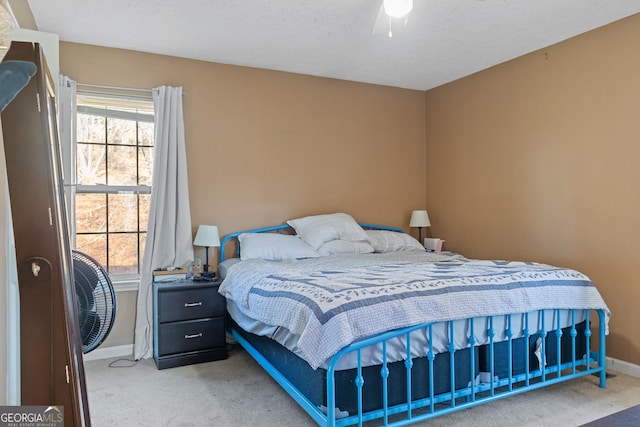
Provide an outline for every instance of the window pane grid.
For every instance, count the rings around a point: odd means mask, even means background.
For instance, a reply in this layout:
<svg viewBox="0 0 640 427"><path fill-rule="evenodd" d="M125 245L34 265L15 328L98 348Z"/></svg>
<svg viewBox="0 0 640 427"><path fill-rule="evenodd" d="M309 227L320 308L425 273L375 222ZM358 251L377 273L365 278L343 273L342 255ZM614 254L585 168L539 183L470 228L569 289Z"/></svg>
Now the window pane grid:
<svg viewBox="0 0 640 427"><path fill-rule="evenodd" d="M110 274L139 274L144 248L150 198L153 149L154 125L146 121L138 121L135 116L102 114L98 109L87 110L81 107L78 117L77 169L76 206L76 238L78 250L86 252L98 260ZM104 195L104 201L91 205L100 199L98 195Z"/></svg>
<svg viewBox="0 0 640 427"><path fill-rule="evenodd" d="M79 239L81 243L77 243L77 249L87 253L95 257L104 260L100 263L110 274L140 274L140 269L142 257L144 250L144 239L146 236L146 219L141 212L142 210L148 218L148 201L148 196L136 195L136 200L137 207L135 217L136 230L129 230L123 231L113 230L110 221L106 220L94 231L76 231L76 236L83 236L87 239ZM111 256L94 256L96 253L103 252L109 255L119 248L113 248L113 236L132 236L129 240L129 246L135 246L135 249L129 248L128 255L135 255L135 264L131 264L127 266L123 266L121 262L114 265ZM111 208L111 204L107 202L104 207L105 217L109 218ZM126 239L117 239L121 243Z"/></svg>

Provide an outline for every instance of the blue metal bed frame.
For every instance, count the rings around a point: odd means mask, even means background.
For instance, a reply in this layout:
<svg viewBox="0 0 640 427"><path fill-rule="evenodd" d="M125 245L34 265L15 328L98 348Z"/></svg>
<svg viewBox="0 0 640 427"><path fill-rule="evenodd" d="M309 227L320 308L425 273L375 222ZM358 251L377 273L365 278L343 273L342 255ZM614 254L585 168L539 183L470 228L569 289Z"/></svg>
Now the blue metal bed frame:
<svg viewBox="0 0 640 427"><path fill-rule="evenodd" d="M343 348L330 359L327 369L326 400L326 413L313 403L281 372L233 327L230 332L245 349L306 412L319 426L338 427L354 425L362 426L364 422L379 420L383 426L405 426L524 392L589 375L598 375L600 388L606 388L606 334L605 313L601 310L595 310L599 317L599 348L592 348L591 312L586 310L585 347L585 356L578 359L576 340L578 335L575 318L576 310L571 310L570 341L570 355L562 354L561 340L563 335L558 308L556 315L558 322L554 329L547 331L544 322L544 309L538 313L542 320L540 330L529 330L529 314L516 313L506 316L507 375L501 378L494 377L496 350L494 319L505 316L490 316L487 330L488 344L478 345L474 339L474 319L469 319L469 335L465 337L470 348L470 377L474 379L478 364L475 348L481 348L488 351L490 381L478 384L472 380L467 387L456 389L455 348L453 344L455 333L453 322L449 322L449 371L450 391L434 395L435 386L432 374L427 378L429 393L425 398L412 398L412 384L411 333L422 329L429 337L426 352L429 363L429 372L433 372L432 323L418 325L395 330L355 342ZM335 374L338 361L348 353L356 353L357 373L354 382L358 405L357 414L337 419ZM392 405L388 403L387 388L389 380L388 362L386 358L386 342L397 337L405 337L407 356L404 363L406 370L406 403ZM382 344L383 361L380 366L382 407L368 412L363 411L363 393L364 379L362 375L363 366L361 356L362 348ZM517 356L514 352L514 332L511 328L511 320L514 315L525 316L525 325L520 339L526 339L528 343L531 336L537 333L541 336L542 355L541 368L529 370L530 355L528 350ZM556 364L547 366L547 335L555 336L555 356ZM289 228L288 224L246 231L251 233L270 232L284 232ZM513 360L515 356L524 357L524 373L513 374ZM242 233L234 233L225 237L221 243L221 262L225 259L224 245ZM368 229L379 229L402 232L399 228L378 226L371 224L359 224Z"/></svg>

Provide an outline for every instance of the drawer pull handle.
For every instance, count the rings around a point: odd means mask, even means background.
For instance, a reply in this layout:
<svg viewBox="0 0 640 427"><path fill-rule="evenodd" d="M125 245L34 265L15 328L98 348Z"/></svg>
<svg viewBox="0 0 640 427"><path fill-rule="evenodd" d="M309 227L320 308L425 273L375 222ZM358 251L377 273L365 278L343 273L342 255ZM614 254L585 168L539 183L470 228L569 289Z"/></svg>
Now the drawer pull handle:
<svg viewBox="0 0 640 427"><path fill-rule="evenodd" d="M197 333L199 334L185 335L184 338L187 339L198 338L202 337L203 334L201 333Z"/></svg>
<svg viewBox="0 0 640 427"><path fill-rule="evenodd" d="M201 301L200 302L186 303L183 305L186 307L194 307L201 306L204 304Z"/></svg>

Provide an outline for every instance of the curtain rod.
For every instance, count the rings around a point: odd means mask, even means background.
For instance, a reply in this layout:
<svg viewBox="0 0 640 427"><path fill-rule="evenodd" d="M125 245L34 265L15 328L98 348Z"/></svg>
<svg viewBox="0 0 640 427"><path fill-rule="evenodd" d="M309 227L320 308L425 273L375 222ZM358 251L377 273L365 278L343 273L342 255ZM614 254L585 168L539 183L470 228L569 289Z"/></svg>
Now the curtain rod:
<svg viewBox="0 0 640 427"><path fill-rule="evenodd" d="M76 85L81 87L108 90L127 92L140 92L145 93L151 95L153 90L154 89L147 89L131 88L114 86L104 85L90 84L77 82ZM182 96L186 96L186 91L182 90Z"/></svg>
<svg viewBox="0 0 640 427"><path fill-rule="evenodd" d="M144 89L132 88L113 86L103 85L89 84L77 82L77 86L79 86L91 88L102 89L122 91L129 91L140 92L151 93L153 89Z"/></svg>

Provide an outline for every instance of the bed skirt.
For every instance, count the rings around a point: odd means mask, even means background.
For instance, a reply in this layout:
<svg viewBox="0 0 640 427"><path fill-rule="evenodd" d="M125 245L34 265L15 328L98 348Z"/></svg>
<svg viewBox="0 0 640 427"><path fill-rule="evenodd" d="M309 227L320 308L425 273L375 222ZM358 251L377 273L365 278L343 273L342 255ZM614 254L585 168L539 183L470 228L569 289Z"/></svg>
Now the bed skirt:
<svg viewBox="0 0 640 427"><path fill-rule="evenodd" d="M424 328L428 337L433 324L427 324L393 331L349 345L335 355L326 368L312 369L308 363L273 340L245 332L230 319L230 331L235 338L320 426L360 425L364 422L374 420L385 426L412 424L490 401L586 375L598 374L602 389L606 386L605 333L605 313L599 310L597 349L593 349L590 313L586 313L586 320L565 327L531 332L525 330L521 338L511 338L511 331L507 331L507 340L478 345L471 339L467 348L457 349L451 345L450 351L437 354L427 348L427 356L373 366L362 366L359 362L356 368L336 370L335 366L343 355L374 345L385 345L386 341L402 336L408 337L418 329ZM488 336L493 337L496 331L488 330Z"/></svg>
<svg viewBox="0 0 640 427"><path fill-rule="evenodd" d="M313 370L307 362L275 341L266 337L254 335L239 328L233 323L236 331L241 335L299 390L311 403L318 407L327 407L327 369L321 368ZM353 414L359 412L356 389L357 368L335 371L336 407L338 411ZM375 365L362 367L363 389L363 410L367 412L383 407L381 366ZM390 381L387 386L388 404L395 405L407 402L407 379L405 361L388 363ZM432 396L427 383L424 379L431 376L428 357L414 358L410 382L412 390L411 395L418 399ZM435 354L433 362L434 395L449 392L451 388L451 373L449 353ZM471 349L467 348L455 352L455 389L467 388L472 378L479 374L479 364L471 377L470 356ZM478 356L480 347L475 347L475 360L479 360Z"/></svg>

